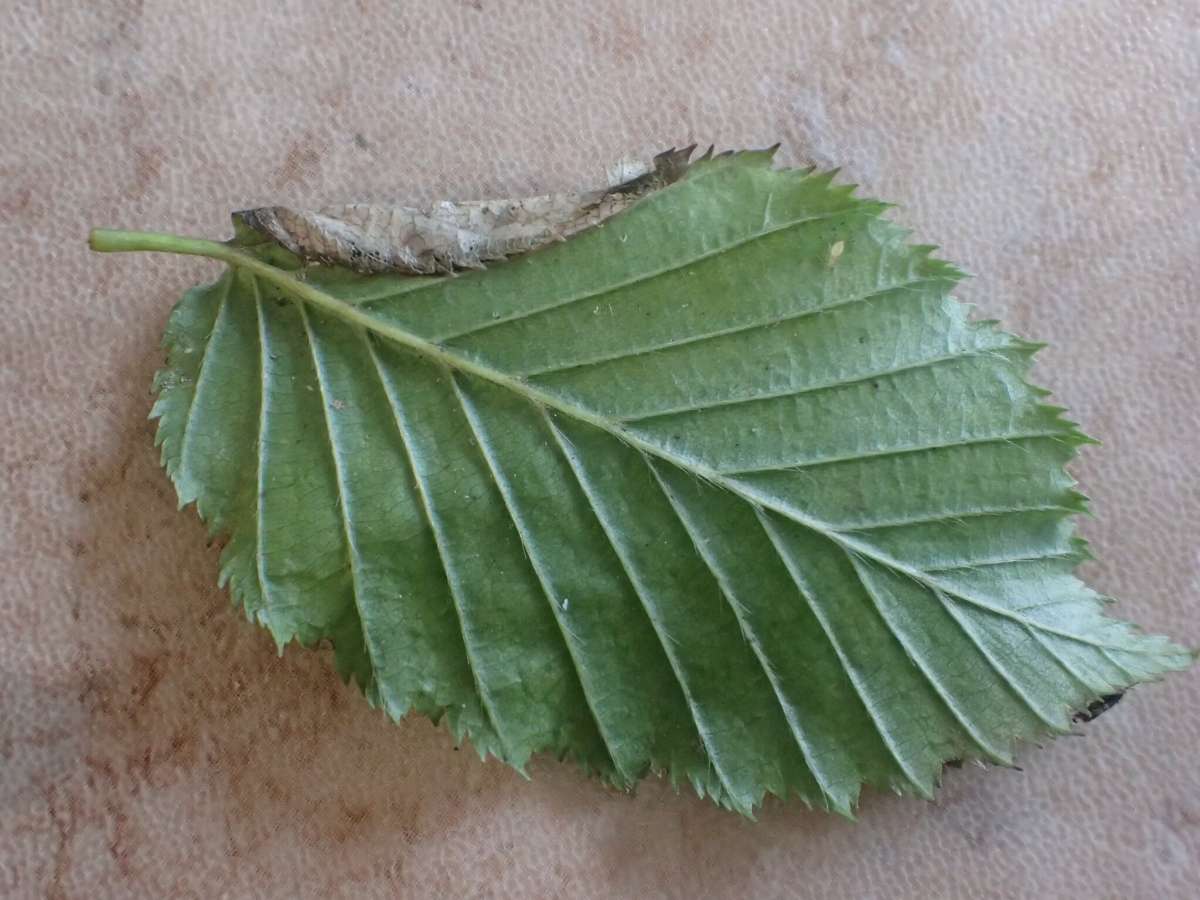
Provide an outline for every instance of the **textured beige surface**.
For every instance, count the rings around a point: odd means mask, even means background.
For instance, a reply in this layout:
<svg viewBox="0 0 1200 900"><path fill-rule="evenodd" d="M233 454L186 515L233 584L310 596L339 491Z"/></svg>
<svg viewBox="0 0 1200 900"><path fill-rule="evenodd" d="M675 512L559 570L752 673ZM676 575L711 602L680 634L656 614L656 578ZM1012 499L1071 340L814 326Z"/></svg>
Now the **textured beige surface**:
<svg viewBox="0 0 1200 900"><path fill-rule="evenodd" d="M89 256L83 242L88 225L150 227L224 237L230 210L266 204L540 193L596 183L614 157L697 140L731 147L784 141L787 161L835 162L871 192L906 203L897 216L978 276L961 293L1024 334L1052 341L1038 373L1105 447L1087 449L1076 468L1098 516L1082 525L1102 557L1085 574L1143 624L1197 645L1200 428L1197 301L1200 278L1200 9L1193 0L834 2L450 2L8 2L0 3L0 298L0 825L0 897L424 896L1194 897L1200 874L1200 713L1195 672L1141 690L1079 737L1023 754L1024 771L952 771L937 804L870 794L859 825L773 803L755 825L652 783L632 798L612 794L551 760L535 763L531 784L495 762L483 764L422 719L391 726L333 678L325 656L291 650L282 658L215 590L216 559L193 512L179 515L151 444L148 388L168 307L184 287L215 271L199 260Z"/></svg>

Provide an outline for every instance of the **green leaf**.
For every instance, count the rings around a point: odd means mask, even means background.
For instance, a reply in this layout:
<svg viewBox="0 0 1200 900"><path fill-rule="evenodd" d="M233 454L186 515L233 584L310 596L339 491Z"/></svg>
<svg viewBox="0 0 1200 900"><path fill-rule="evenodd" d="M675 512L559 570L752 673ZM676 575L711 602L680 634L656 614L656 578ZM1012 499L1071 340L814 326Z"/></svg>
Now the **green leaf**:
<svg viewBox="0 0 1200 900"><path fill-rule="evenodd" d="M697 162L683 179L569 241L460 278L422 279L297 268L284 250L119 232L94 232L96 249L155 249L210 256L232 266L215 284L189 291L172 313L165 340L169 361L157 378L158 443L182 505L193 502L213 533L228 534L220 570L238 603L280 643L332 641L338 670L395 719L416 709L521 770L538 751L566 756L621 787L657 771L747 815L769 793L849 814L864 783L930 796L946 760L1011 761L1015 744L1069 730L1073 714L1103 696L1191 664L1191 653L1102 614L1103 599L1072 574L1086 552L1071 523L1085 502L1063 469L1085 438L1024 379L1035 346L978 321L949 294L961 274L880 216L885 205L856 197L827 173L771 169L769 152L747 152Z"/></svg>

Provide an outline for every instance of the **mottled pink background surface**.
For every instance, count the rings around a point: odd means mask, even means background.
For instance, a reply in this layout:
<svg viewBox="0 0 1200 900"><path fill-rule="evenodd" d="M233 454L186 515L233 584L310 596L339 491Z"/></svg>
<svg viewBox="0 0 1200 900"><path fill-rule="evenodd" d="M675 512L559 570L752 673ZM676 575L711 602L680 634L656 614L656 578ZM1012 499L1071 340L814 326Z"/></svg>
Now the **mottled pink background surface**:
<svg viewBox="0 0 1200 900"><path fill-rule="evenodd" d="M148 389L168 308L183 288L216 272L202 260L91 256L83 243L90 225L146 227L225 237L229 210L271 202L308 205L351 199L423 200L565 189L598 182L613 157L696 140L728 147L784 142L786 162L837 163L869 192L904 202L896 216L978 276L961 293L1023 334L1051 341L1038 374L1106 446L1086 449L1076 468L1097 514L1081 526L1101 557L1084 574L1123 602L1117 612L1198 645L1200 346L1200 7L1192 0L915 0L911 2L496 2L25 2L0 3L0 299L0 897L966 897L1195 897L1200 869L1200 713L1195 672L1140 690L1080 736L1022 754L1025 771L951 771L936 803L869 794L859 824L770 803L756 825L651 782L627 798L549 760L535 763L532 782L464 750L423 719L392 726L334 678L327 655L290 650L283 656L215 590L216 558L193 511L179 513L151 443Z"/></svg>

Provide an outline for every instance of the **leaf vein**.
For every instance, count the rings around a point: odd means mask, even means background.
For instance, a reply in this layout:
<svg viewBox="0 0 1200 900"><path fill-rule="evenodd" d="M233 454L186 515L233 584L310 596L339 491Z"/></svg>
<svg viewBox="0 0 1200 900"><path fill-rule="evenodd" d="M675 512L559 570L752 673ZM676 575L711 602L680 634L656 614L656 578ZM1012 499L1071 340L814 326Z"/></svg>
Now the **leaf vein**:
<svg viewBox="0 0 1200 900"><path fill-rule="evenodd" d="M374 370L384 391L412 476L425 518L429 524L448 589L463 646L464 656L478 695L481 709L488 724L507 756L512 755L508 742L499 727L499 719L495 714L489 693L480 675L472 649L472 638L464 617L461 590L450 563L443 526L432 505L424 474L411 445L412 439L401 403L390 380L384 373L382 363L368 335L360 332L372 361Z"/></svg>
<svg viewBox="0 0 1200 900"><path fill-rule="evenodd" d="M625 552L614 535L614 530L606 515L602 513L594 495L593 489L570 448L568 440L544 408L543 415L560 451L566 460L615 556L648 618L652 628L657 637L694 720L697 732L715 774L732 802L741 805L741 800L725 772L713 745L702 714L682 674L676 654L670 647L672 641L664 631L647 598L646 589L626 558Z"/></svg>
<svg viewBox="0 0 1200 900"><path fill-rule="evenodd" d="M690 257L682 261L658 268L593 290L571 295L544 306L521 310L516 314L489 320L465 330L440 335L431 339L438 342L449 342L546 313L645 283L687 268L710 258L718 256L772 235L853 212L853 207L845 207L829 212L788 221L780 225L756 231L743 238Z"/></svg>
<svg viewBox="0 0 1200 900"><path fill-rule="evenodd" d="M215 342L214 338L223 320L232 283L237 275L231 270L223 280L224 284L211 330L205 342L191 396L189 400L180 441L179 458L182 467L187 465L187 448L198 397L206 381L206 374L211 356L210 350Z"/></svg>
<svg viewBox="0 0 1200 900"><path fill-rule="evenodd" d="M854 553L845 547L839 546L849 561L857 579L886 629L906 656L933 690L935 694L964 731L979 748L995 761L1007 764L1011 762L1008 754L993 747L988 739L980 733L977 727L962 709L950 690L944 686L932 670L930 664L885 611L877 593L864 573L860 562Z"/></svg>
<svg viewBox="0 0 1200 900"><path fill-rule="evenodd" d="M377 652L373 645L363 605L362 587L360 583L362 562L351 519L350 498L346 483L345 466L338 447L330 412L332 400L329 395L327 384L328 377L305 305L297 304L316 377L321 403L323 421L337 488L337 503L346 547L352 597L373 679L378 689L380 685ZM380 697L384 696L384 691L380 688Z"/></svg>
<svg viewBox="0 0 1200 900"><path fill-rule="evenodd" d="M922 570L929 574L963 571L970 571L978 568L1002 566L1013 564L1060 560L1078 560L1078 554L1066 552L1056 552L1029 556L1014 556L990 558L948 565L927 566Z"/></svg>
<svg viewBox="0 0 1200 900"><path fill-rule="evenodd" d="M795 741L826 802L838 808L848 808L844 800L838 796L814 760L815 754L806 734L798 712L790 701L786 699L781 682L769 663L760 640L734 600L733 586L726 572L705 548L695 532L693 524L676 496L666 483L650 458L643 452L642 456L697 553L717 581L722 597L728 605L747 640L774 694Z"/></svg>
<svg viewBox="0 0 1200 900"><path fill-rule="evenodd" d="M679 415L778 399L787 399L857 385L875 379L925 370L944 363L985 356L984 352L972 350L922 360L906 365L892 367L823 383L754 394L674 407L622 418L624 423L642 423L647 420L673 417Z"/></svg>
<svg viewBox="0 0 1200 900"><path fill-rule="evenodd" d="M596 708L596 700L583 674L583 667L575 644L580 642L563 620L550 585L550 579L526 525L517 510L512 493L511 484L496 461L492 446L475 405L463 389L457 373L447 369L447 374L457 399L497 489L532 570L548 603L592 719L615 771L627 781L634 780L623 766Z"/></svg>
<svg viewBox="0 0 1200 900"><path fill-rule="evenodd" d="M933 516L918 516L897 519L847 523L836 526L839 531L864 532L893 528L957 522L966 519L1029 513L1052 513L1072 514L1077 511L1063 505L1032 505L1026 506L971 509L960 512L943 513Z"/></svg>
<svg viewBox="0 0 1200 900"><path fill-rule="evenodd" d="M948 278L919 278L888 286L798 312L745 323L722 329L691 335L632 351L624 351L580 361L520 372L522 376L532 378L629 359L756 330L769 328L815 316L844 307L873 300L893 292L911 291L922 286L936 284L946 284L948 288L953 282Z"/></svg>
<svg viewBox="0 0 1200 900"><path fill-rule="evenodd" d="M910 445L844 455L793 461L753 467L720 470L723 475L734 476L789 471L808 468L918 453L965 446L976 446L1036 439L1048 439L1063 440L1071 437L1068 431L1042 431L986 436L957 441L944 441L920 445Z"/></svg>
<svg viewBox="0 0 1200 900"><path fill-rule="evenodd" d="M929 797L931 792L926 782L913 771L909 762L901 753L883 723L873 701L869 698L859 676L834 633L823 608L815 600L806 580L782 545L782 537L768 519L764 509L756 504L754 511L757 518L785 569L796 587L797 591L817 620L821 631L841 664L842 668L887 751L893 758L902 774L922 795Z"/></svg>
<svg viewBox="0 0 1200 900"><path fill-rule="evenodd" d="M973 631L960 617L959 612L949 600L943 591L935 587L926 585L927 589L932 591L961 631L976 648L989 667L999 676L1000 680L1036 717L1054 732L1062 732L1063 726L1046 716L1036 703L1032 700L1024 688L1004 668Z"/></svg>
<svg viewBox="0 0 1200 900"><path fill-rule="evenodd" d="M1031 637L1042 649L1068 676L1072 680L1082 687L1090 696L1098 696L1098 693L1059 652L1046 642L1045 638L1032 629L1026 628L1027 632ZM1108 658L1104 650L1097 651Z"/></svg>
<svg viewBox="0 0 1200 900"><path fill-rule="evenodd" d="M271 367L269 361L268 338L260 286L257 278L252 276L250 280L253 288L260 353L260 395L257 451L256 455L255 556L255 569L258 582L261 607L257 614L260 621L275 611L271 602L266 571L264 506L266 490L266 473L268 458L266 434L268 429Z"/></svg>

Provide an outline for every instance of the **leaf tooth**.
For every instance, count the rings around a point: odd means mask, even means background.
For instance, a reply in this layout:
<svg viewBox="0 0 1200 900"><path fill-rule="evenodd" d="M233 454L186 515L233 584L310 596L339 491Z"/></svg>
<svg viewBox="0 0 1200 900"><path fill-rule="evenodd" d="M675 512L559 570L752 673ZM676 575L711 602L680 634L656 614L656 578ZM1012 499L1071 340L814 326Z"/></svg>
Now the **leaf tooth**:
<svg viewBox="0 0 1200 900"><path fill-rule="evenodd" d="M841 167L833 167L835 168L816 170L806 179L812 188L819 190L824 189L829 190L834 180L841 173Z"/></svg>
<svg viewBox="0 0 1200 900"><path fill-rule="evenodd" d="M1028 340L1012 334L999 328L999 322L995 320L984 320L988 325L996 327L996 330L1001 331L1008 337L1012 344L1028 351L1032 355L1036 355L1049 346L1047 342L1042 341ZM1035 391L1039 388L1033 388Z"/></svg>
<svg viewBox="0 0 1200 900"><path fill-rule="evenodd" d="M946 278L956 282L966 280L974 277L958 266L948 261L934 255L940 248L937 244L912 244L907 248L914 254L919 270L931 276Z"/></svg>

